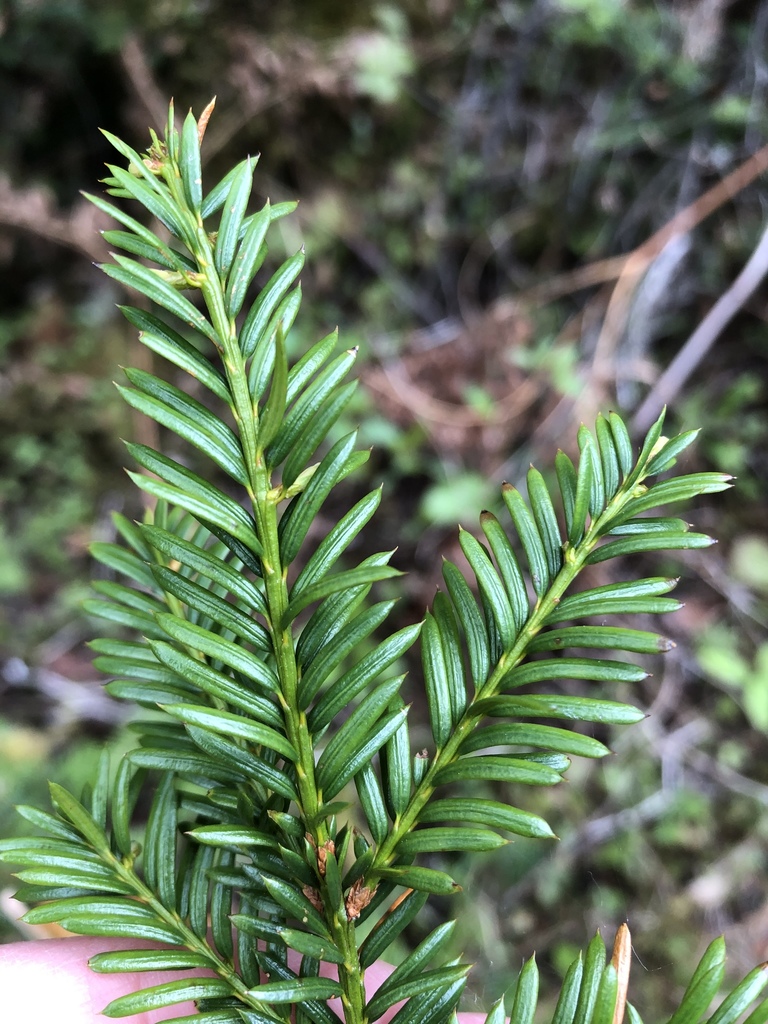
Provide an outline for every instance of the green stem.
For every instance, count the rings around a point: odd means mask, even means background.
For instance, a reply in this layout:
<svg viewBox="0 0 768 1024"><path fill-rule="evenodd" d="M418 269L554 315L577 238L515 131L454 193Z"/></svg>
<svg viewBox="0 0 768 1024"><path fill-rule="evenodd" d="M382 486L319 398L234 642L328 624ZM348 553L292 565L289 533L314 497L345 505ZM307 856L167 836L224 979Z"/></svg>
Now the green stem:
<svg viewBox="0 0 768 1024"><path fill-rule="evenodd" d="M263 549L261 560L270 631L280 686L279 696L288 738L299 754L296 769L300 811L318 849L330 838L327 823L319 817L321 802L315 778L315 756L305 714L298 706L298 676L294 639L291 628L280 628L289 600L286 571L283 567L279 543L277 505L270 495L272 489L271 478L258 437L258 412L251 399L245 360L240 349L235 320L227 314L224 285L215 268L214 252L200 216L187 207L178 176L171 173L167 181L178 204L194 222L198 250L194 253L201 275L201 290L213 325L221 341L221 356L232 399L232 411L241 439L257 535ZM318 871L318 884L328 925L344 960L339 970L346 1024L366 1024L364 976L359 963L354 923L347 918L343 907L333 910L331 898ZM259 1009L256 1001L250 999L240 978L223 964L214 967L228 982L239 997ZM204 943L191 933L175 914L168 915L147 889L147 898L162 916L187 935L194 948Z"/></svg>
<svg viewBox="0 0 768 1024"><path fill-rule="evenodd" d="M258 438L258 416L251 399L245 362L240 348L235 319L229 316L226 308L224 284L216 270L213 249L200 217L187 208L187 215L195 218L197 249L194 254L202 277L201 290L213 325L222 343L221 356L233 402L232 410L241 439L246 470L249 480L248 490L259 540L263 548L261 558L270 630L280 683L280 697L288 738L300 754L296 767L297 781L303 814L311 822L316 818L319 804L314 775L314 754L307 730L305 716L298 708L297 694L298 678L293 635L289 629L279 630L288 602L288 588L279 548L277 507L270 497L271 479ZM319 845L328 839L325 825L319 825L312 833ZM186 205L179 191L176 202Z"/></svg>
<svg viewBox="0 0 768 1024"><path fill-rule="evenodd" d="M315 777L314 753L305 714L298 706L298 671L295 654L295 642L290 628L280 629L288 603L288 590L285 572L282 568L277 527L277 509L274 503L267 499L256 502L259 538L264 547L262 559L266 599L272 626L271 631L280 685L280 701L285 721L288 738L299 753L299 758L296 764L296 773L302 814L318 847L329 839L326 823L316 821L320 804Z"/></svg>
<svg viewBox="0 0 768 1024"><path fill-rule="evenodd" d="M366 996L363 971L360 966L355 925L344 916L326 914L334 940L344 959L339 968L339 981L343 989L342 1002L346 1024L367 1024L368 1018L365 1012Z"/></svg>

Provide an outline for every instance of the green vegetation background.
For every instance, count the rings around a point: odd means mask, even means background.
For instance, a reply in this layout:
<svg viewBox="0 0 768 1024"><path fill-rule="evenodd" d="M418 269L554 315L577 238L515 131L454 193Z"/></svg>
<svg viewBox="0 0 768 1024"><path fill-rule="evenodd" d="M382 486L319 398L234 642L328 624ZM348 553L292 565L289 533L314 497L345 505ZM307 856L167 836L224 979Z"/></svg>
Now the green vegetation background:
<svg viewBox="0 0 768 1024"><path fill-rule="evenodd" d="M291 341L296 349L338 323L349 345L361 345L364 387L351 417L365 419L374 475L386 484L375 547L399 546L398 567L411 569L400 611L404 622L420 615L435 589L442 553L456 558L456 520L469 527L505 478L517 483L532 458L544 469L598 408L616 407L630 418L657 377L756 249L766 218L765 178L758 177L664 249L632 294L629 316L600 333L618 273L609 269L580 290L565 274L633 250L768 142L768 2L605 0L432 0L347 4L308 0L277 4L248 0L6 0L0 21L0 836L17 830L12 803L44 800L47 776L75 786L86 779L100 744L130 745L126 711L103 697L85 645L94 629L78 609L94 571L86 545L112 536L110 510L140 516L140 498L126 486L121 436L144 437L155 428L122 407L110 382L118 367L147 361L113 306L126 297L90 264L106 256L97 230L108 227L77 193L95 187L109 148L96 129L106 127L140 148L172 94L181 112L219 96L204 150L212 180L247 153L263 153L255 181L263 197L301 199L298 216L280 224L277 249L307 248L304 309ZM532 949L552 984L597 926L607 936L627 917L635 938L634 997L643 1012L661 1013L711 936L725 929L736 974L768 956L768 407L768 293L753 294L672 403L675 428L705 428L690 466L737 473L738 487L695 510L697 525L720 538L719 549L660 569L682 575L686 609L663 626L677 643L639 694L652 713L645 724L617 735L609 764L574 764L566 787L539 795L539 811L559 823L557 847L525 841L451 869L464 880L460 941L479 964L472 981L477 999L490 1001ZM19 938L7 899L0 914L0 940ZM435 925L424 913L411 938Z"/></svg>

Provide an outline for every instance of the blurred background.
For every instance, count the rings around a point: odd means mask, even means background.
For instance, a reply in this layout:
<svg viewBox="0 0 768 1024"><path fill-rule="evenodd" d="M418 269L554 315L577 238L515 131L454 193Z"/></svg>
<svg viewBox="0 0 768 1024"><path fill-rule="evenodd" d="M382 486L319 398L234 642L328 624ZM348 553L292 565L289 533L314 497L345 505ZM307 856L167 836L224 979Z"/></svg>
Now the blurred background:
<svg viewBox="0 0 768 1024"><path fill-rule="evenodd" d="M659 626L678 643L633 697L651 712L645 723L610 738L616 755L599 764L576 762L563 787L519 794L522 805L546 815L562 840L554 846L520 840L499 852L450 866L463 885L458 944L480 963L471 978L472 999L490 1002L534 948L549 992L554 990L577 947L628 918L635 941L634 1000L647 1020L671 1007L707 941L725 931L735 974L768 957L768 408L766 404L768 225L768 3L736 0L432 0L345 4L316 0L277 4L246 0L4 0L0 19L0 836L24 830L11 805L46 800L46 778L79 788L105 741L118 752L131 744L127 710L104 696L85 643L101 628L79 610L94 573L88 543L113 538L111 510L138 518L141 498L127 486L121 436L153 442L155 428L122 405L111 382L120 365L150 365L114 304L128 298L91 264L107 258L98 231L110 225L78 192L96 190L112 151L97 129L104 126L142 150L173 95L180 113L219 97L203 150L209 186L244 155L262 153L255 180L259 198L301 199L298 214L273 228L272 255L277 262L305 245L304 306L291 338L296 352L338 324L347 347L359 344L362 382L348 423L363 419L374 481L386 484L371 549L398 547L397 565L410 571L394 627L419 617L435 591L442 556L456 557L456 521L474 529L478 510L495 505L501 480L521 481L532 459L545 470L598 410L617 409L640 431L668 400L672 429L705 428L683 468L724 470L739 476L735 490L700 501L691 517L721 543L707 552L606 569L601 582L641 572L679 574L685 609ZM19 939L18 904L3 898L0 940ZM412 932L414 942L448 909L437 901ZM0 888L13 892L13 879L1 868Z"/></svg>

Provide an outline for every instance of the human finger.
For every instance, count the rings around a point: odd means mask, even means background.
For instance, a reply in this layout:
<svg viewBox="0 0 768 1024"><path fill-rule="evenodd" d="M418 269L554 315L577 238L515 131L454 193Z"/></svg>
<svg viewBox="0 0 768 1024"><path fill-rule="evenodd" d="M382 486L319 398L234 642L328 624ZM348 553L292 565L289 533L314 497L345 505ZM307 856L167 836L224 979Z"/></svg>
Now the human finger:
<svg viewBox="0 0 768 1024"><path fill-rule="evenodd" d="M88 960L97 953L119 949L152 948L153 944L130 939L73 937L0 945L0 988L8 1021L23 1021L28 1024L103 1024L102 1010L113 999L154 985L211 972L150 971L100 975L88 968ZM158 1024L172 1017L195 1014L195 1006L191 1001L122 1018L127 1024ZM380 961L367 969L365 977L367 994L369 998L395 969ZM483 1024L486 1015L477 1013L460 1013L459 1024ZM389 1024L402 1004L396 1004L379 1019L380 1024ZM332 1000L330 1005L343 1021L341 1000ZM323 965L322 974L335 975L336 967Z"/></svg>
<svg viewBox="0 0 768 1024"><path fill-rule="evenodd" d="M108 950L146 948L152 945L135 940L115 938L108 940L86 937L73 937L0 945L0 989L5 1020L37 1024L104 1024L103 1009L113 999L153 985L189 977L189 972L131 972L123 974L97 974L88 967L89 957ZM192 1001L123 1018L127 1024L155 1024L179 1015L196 1013Z"/></svg>

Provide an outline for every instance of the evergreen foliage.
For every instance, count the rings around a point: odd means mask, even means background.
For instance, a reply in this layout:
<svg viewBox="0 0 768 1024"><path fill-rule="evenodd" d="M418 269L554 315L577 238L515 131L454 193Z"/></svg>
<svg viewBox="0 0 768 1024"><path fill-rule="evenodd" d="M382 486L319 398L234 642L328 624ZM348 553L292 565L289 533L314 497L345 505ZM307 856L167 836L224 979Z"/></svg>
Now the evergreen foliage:
<svg viewBox="0 0 768 1024"><path fill-rule="evenodd" d="M79 798L51 783L52 812L19 808L43 836L2 841L0 857L19 865L20 899L37 904L25 917L29 922L57 922L73 933L156 941L159 948L102 953L90 963L99 972L208 968L214 975L156 985L115 1000L103 1012L115 1018L195 999L201 1024L372 1023L397 1003L396 1024L439 1024L453 1020L469 968L444 959L452 925L440 925L412 951L376 993L365 990L365 970L385 954L432 894L448 895L460 888L447 872L420 863L421 854L493 850L513 836L553 838L549 823L523 808L474 795L478 779L519 786L558 784L573 755L598 758L609 752L603 743L562 723L631 724L644 712L619 701L550 693L552 681L637 682L646 676L630 655L663 652L670 643L655 633L605 624L608 616L671 612L675 579L651 577L571 592L585 565L642 552L706 547L712 541L677 518L645 514L729 486L727 474L698 473L659 480L696 434L663 437L661 416L635 456L625 424L615 412L578 432L578 466L561 451L554 462L564 529L544 477L531 467L525 496L507 484L502 494L510 522L482 512L481 539L462 529L459 538L479 595L454 564L444 563L445 587L422 622L374 641L393 604L366 601L374 584L398 575L385 551L349 568L343 556L377 510L379 490L362 497L317 545L307 537L331 489L366 462L353 434L332 434L356 386L346 379L355 359L331 334L290 366L285 341L300 307L301 252L280 265L241 317L253 278L266 259L268 226L294 208L288 202L247 214L255 161L247 158L205 194L199 152L211 107L197 121L190 112L179 135L171 107L165 139L155 136L145 157L107 135L129 167L110 166L109 194L134 200L166 228L169 242L102 198L90 197L121 224L106 239L122 251L104 271L164 309L162 317L133 306L122 310L151 350L194 379L205 403L145 370L127 369L126 401L207 456L232 482L227 492L190 470L184 463L143 445L127 445L140 471L131 477L155 502L141 525L114 517L124 544L95 544L92 554L126 582L100 581L87 610L109 623L112 635L93 644L110 693L154 713L134 726L140 742L112 772L105 756L93 786ZM598 936L568 972L554 1018L557 1024L611 1024L625 1013L629 938L623 928L610 961ZM419 639L432 745L413 756L400 657ZM724 945L719 939L708 948L670 1024L703 1019L723 977ZM756 967L709 1018L710 1024L731 1024L750 1008L749 1024L768 1021L768 999L758 1003L768 972ZM525 964L510 997L490 1010L487 1024L533 1021L539 979L533 958ZM145 827L135 823L137 804L150 805ZM199 308L186 295L201 292Z"/></svg>

